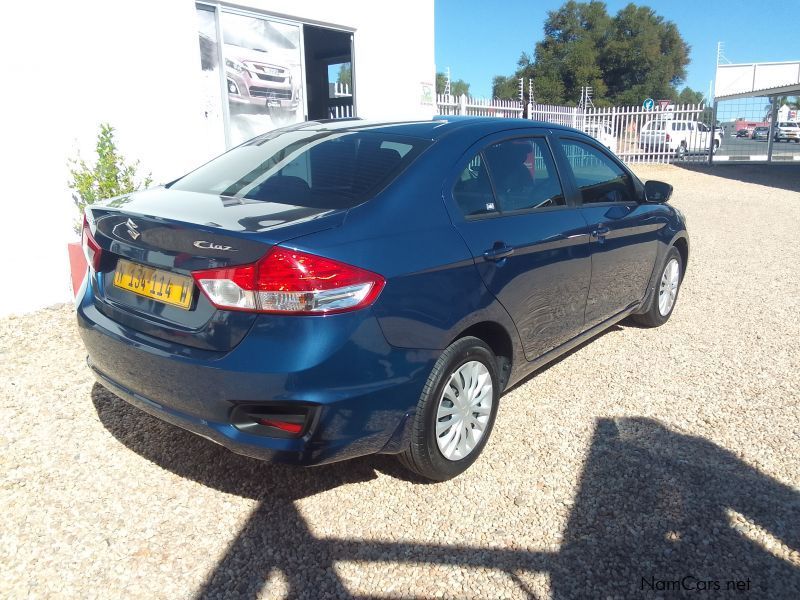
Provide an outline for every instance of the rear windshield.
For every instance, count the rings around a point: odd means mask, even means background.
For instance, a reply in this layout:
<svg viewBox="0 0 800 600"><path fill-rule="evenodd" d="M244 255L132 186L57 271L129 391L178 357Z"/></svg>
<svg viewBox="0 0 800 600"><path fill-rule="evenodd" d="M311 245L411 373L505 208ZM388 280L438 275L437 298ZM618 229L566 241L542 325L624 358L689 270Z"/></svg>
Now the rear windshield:
<svg viewBox="0 0 800 600"><path fill-rule="evenodd" d="M215 194L240 200L273 202L304 207L328 209L346 209L361 203L388 185L432 142L425 140L367 131L295 131L265 134L240 145L173 183L171 189Z"/></svg>
<svg viewBox="0 0 800 600"><path fill-rule="evenodd" d="M643 130L656 131L663 131L665 127L665 121L650 121L644 125Z"/></svg>

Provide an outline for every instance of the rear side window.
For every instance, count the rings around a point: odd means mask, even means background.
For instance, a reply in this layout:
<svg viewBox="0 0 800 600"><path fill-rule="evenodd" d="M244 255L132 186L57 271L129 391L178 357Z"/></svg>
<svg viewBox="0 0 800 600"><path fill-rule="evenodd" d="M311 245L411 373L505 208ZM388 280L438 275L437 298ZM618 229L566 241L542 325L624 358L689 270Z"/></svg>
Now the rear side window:
<svg viewBox="0 0 800 600"><path fill-rule="evenodd" d="M328 209L344 209L360 204L392 182L431 142L425 140L370 132L295 130L264 135L244 143L210 162L172 184L173 189L214 194L247 202L272 202L295 206Z"/></svg>
<svg viewBox="0 0 800 600"><path fill-rule="evenodd" d="M496 213L498 212L490 180L482 154L479 153L472 159L459 176L453 188L453 196L460 209L465 216L475 216Z"/></svg>
<svg viewBox="0 0 800 600"><path fill-rule="evenodd" d="M612 202L634 202L633 184L631 179L624 170L601 151L587 144L575 140L563 139L561 143L572 171L584 204Z"/></svg>
<svg viewBox="0 0 800 600"><path fill-rule="evenodd" d="M543 138L519 138L493 144L475 156L460 174L453 188L453 197L465 216L489 215L566 205L565 199L549 147Z"/></svg>
<svg viewBox="0 0 800 600"><path fill-rule="evenodd" d="M543 138L525 138L504 141L488 147L484 152L500 212L509 212L566 205L566 203L549 148Z"/></svg>

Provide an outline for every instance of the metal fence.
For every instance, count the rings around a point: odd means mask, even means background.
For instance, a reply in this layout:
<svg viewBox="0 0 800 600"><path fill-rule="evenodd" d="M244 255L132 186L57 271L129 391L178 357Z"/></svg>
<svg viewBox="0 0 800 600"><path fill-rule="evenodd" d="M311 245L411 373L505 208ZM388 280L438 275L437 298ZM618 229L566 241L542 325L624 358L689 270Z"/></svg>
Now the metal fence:
<svg viewBox="0 0 800 600"><path fill-rule="evenodd" d="M440 115L461 115L515 118L522 118L525 110L518 101L472 98L467 96L437 95L437 107Z"/></svg>
<svg viewBox="0 0 800 600"><path fill-rule="evenodd" d="M703 105L661 105L649 109L633 106L587 108L568 106L533 104L524 105L519 101L474 99L466 96L461 97L437 95L438 114L443 115L463 115L525 118L572 127L592 136L628 163L667 163L675 161L696 162L708 162L711 154L717 153L723 145L724 131L714 126L713 111Z"/></svg>
<svg viewBox="0 0 800 600"><path fill-rule="evenodd" d="M354 113L353 106L353 95L349 85L344 83L330 83L329 87L328 110L329 118L334 119L352 118Z"/></svg>
<svg viewBox="0 0 800 600"><path fill-rule="evenodd" d="M725 143L714 158L714 162L773 162L800 161L800 111L797 107L797 98L779 97L747 97L735 99L722 100L717 103L716 118L725 136Z"/></svg>

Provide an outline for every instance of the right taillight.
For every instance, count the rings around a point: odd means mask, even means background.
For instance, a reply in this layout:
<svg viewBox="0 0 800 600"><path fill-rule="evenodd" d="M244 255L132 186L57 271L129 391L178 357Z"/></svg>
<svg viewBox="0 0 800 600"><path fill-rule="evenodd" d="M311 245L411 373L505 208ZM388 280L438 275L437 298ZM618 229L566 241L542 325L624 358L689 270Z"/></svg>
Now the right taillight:
<svg viewBox="0 0 800 600"><path fill-rule="evenodd" d="M669 133L667 133L666 136L666 142L670 142L671 141L671 137Z"/></svg>
<svg viewBox="0 0 800 600"><path fill-rule="evenodd" d="M102 250L96 241L91 232L90 226L86 215L84 215L82 230L82 248L88 264L97 272L102 255Z"/></svg>
<svg viewBox="0 0 800 600"><path fill-rule="evenodd" d="M373 303L383 288L385 281L383 277L375 273L334 260L287 248L275 247L264 258L253 264L193 272L192 274L198 285L217 308L281 314L328 314L345 312L360 309Z"/></svg>

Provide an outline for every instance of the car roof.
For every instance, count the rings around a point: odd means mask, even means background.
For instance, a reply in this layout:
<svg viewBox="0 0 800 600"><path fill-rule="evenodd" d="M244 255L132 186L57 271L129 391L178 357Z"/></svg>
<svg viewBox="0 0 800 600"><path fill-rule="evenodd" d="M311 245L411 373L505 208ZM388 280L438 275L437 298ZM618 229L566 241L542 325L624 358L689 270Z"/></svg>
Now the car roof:
<svg viewBox="0 0 800 600"><path fill-rule="evenodd" d="M409 121L374 121L355 118L351 119L322 120L305 122L276 130L270 133L289 131L303 130L336 131L370 131L380 133L422 138L436 141L456 131L471 129L484 135L512 129L534 129L541 128L583 133L573 128L546 122L514 118L456 116L437 116L431 120Z"/></svg>

